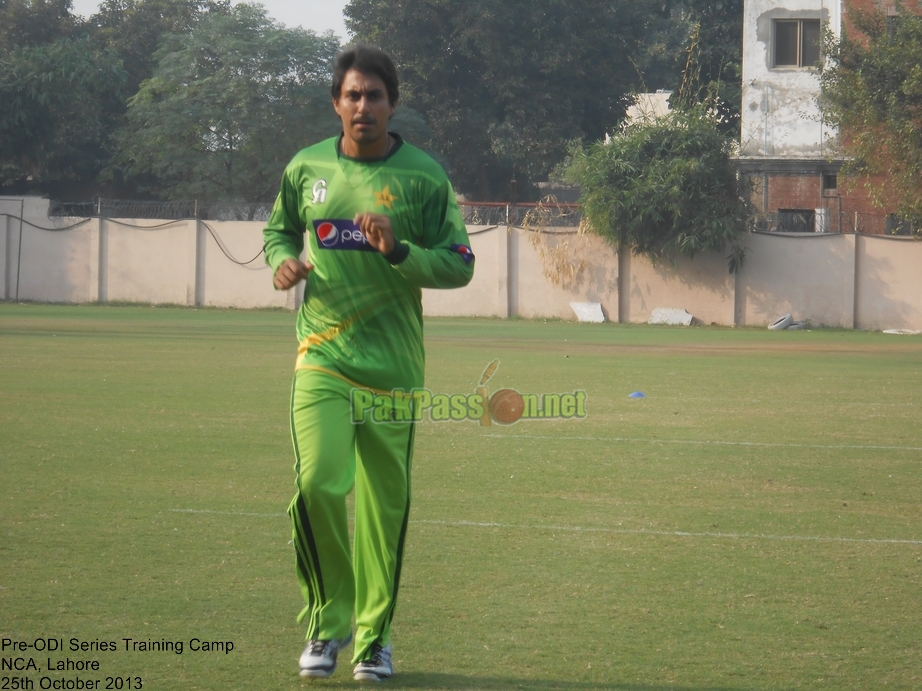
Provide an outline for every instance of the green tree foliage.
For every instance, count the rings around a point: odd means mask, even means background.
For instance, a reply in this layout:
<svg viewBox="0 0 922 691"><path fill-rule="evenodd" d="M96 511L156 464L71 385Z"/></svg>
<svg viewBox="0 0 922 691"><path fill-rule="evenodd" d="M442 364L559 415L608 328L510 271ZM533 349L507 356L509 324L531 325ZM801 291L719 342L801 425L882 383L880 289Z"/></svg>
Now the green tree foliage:
<svg viewBox="0 0 922 691"><path fill-rule="evenodd" d="M329 83L330 63L340 45L332 34L321 36L299 29L287 29L270 20L261 6L241 3L224 13L211 13L186 33L166 36L157 52L157 66L153 77L142 83L140 91L129 102L128 125L121 134L118 164L130 175L148 175L156 181L155 191L162 196L219 200L262 201L275 197L281 170L296 151L339 130L330 102Z"/></svg>
<svg viewBox="0 0 922 691"><path fill-rule="evenodd" d="M636 121L608 140L587 145L574 144L564 178L580 185L582 190L580 202L585 221L592 231L609 239L619 247L626 247L655 261L691 257L699 252L724 250L730 244L729 268L732 273L742 264L743 251L735 242L746 229L747 210L730 157L730 143L717 129L714 117L702 105L685 111L675 111L651 121Z"/></svg>
<svg viewBox="0 0 922 691"><path fill-rule="evenodd" d="M92 38L99 49L112 49L122 60L127 76L125 87L125 98L136 93L142 81L153 76L155 64L154 54L162 37L168 34L182 34L190 31L210 13L226 13L230 7L230 0L103 0L97 13L89 18Z"/></svg>
<svg viewBox="0 0 922 691"><path fill-rule="evenodd" d="M87 191L107 164L109 181L127 183L120 192L133 193L130 183L142 181L156 194L192 194L193 185L176 182L201 163L195 152L214 161L222 128L204 103L210 88L226 112L224 178L225 195L250 197L263 191L241 192L236 179L253 161L242 154L264 146L270 160L300 137L304 143L338 128L326 94L320 94L328 79L292 64L315 59L318 50L294 48L286 61L281 49L247 47L235 58L235 46L273 36L272 45L281 45L278 26L242 31L228 0L103 0L99 12L85 22L71 14L71 0L0 0L0 182L76 181ZM413 142L443 154L460 189L481 199L508 198L510 178L518 178L518 191L528 193L528 181L542 180L565 155L568 140L595 140L618 127L629 92L676 87L686 66L690 35L696 23L700 28L694 56L698 95L718 93L726 103L730 83L737 90L742 0L479 0L353 0L347 8L350 28L361 38L383 46L395 56L403 80L402 103L392 127ZM182 155L169 165L155 155L157 136L165 144L175 131ZM203 149L189 144L209 139L194 128L217 128ZM128 99L134 94L131 125L125 128ZM247 64L236 79L234 61ZM258 131L279 133L260 141ZM205 22L224 28L198 30ZM250 79L263 68L268 78ZM167 57L177 51L189 62ZM261 108L257 102L263 96L271 107ZM261 117L266 127L252 129ZM117 143L121 156L111 161ZM189 101L181 119L183 98ZM145 151L143 141L156 142Z"/></svg>
<svg viewBox="0 0 922 691"><path fill-rule="evenodd" d="M648 3L629 0L352 0L346 9L347 26L360 39L379 45L390 51L401 73L404 101L424 115L432 129L437 147L451 161L453 182L465 193L484 199L506 197L510 178L514 176L521 182L541 180L566 155L566 142L575 138L597 139L616 126L625 109L624 96L639 84L639 73L632 56L641 55L650 19Z"/></svg>
<svg viewBox="0 0 922 691"><path fill-rule="evenodd" d="M72 38L79 28L76 17L71 12L72 4L71 0L0 0L0 52L6 53L17 47L29 47L46 45L60 39Z"/></svg>
<svg viewBox="0 0 922 691"><path fill-rule="evenodd" d="M720 114L718 129L729 136L738 138L740 130L743 0L673 0L665 5L665 19L655 23L645 61L646 83L655 87L674 90L678 100L680 90L685 87L686 92L681 95L687 103L711 102Z"/></svg>
<svg viewBox="0 0 922 691"><path fill-rule="evenodd" d="M113 97L125 78L118 59L111 51L96 51L85 35L85 28L70 12L70 0L8 0L0 4L0 153L0 184L14 184L26 181L66 180L94 176L108 157L104 144L111 125L113 109L119 110L118 100Z"/></svg>
<svg viewBox="0 0 922 691"><path fill-rule="evenodd" d="M879 204L894 205L900 215L918 227L922 226L922 85L922 18L902 8L898 16L888 18L882 10L855 13L851 16L857 31L843 32L839 41L830 35L825 42L827 65L822 74L820 103L825 121L838 130L841 149L850 158L843 172L863 176Z"/></svg>

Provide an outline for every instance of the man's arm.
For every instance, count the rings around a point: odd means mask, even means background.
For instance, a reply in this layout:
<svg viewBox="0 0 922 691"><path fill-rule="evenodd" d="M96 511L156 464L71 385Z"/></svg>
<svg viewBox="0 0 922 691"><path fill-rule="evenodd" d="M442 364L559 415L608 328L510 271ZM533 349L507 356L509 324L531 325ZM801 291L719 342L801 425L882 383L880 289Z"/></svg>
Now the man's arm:
<svg viewBox="0 0 922 691"><path fill-rule="evenodd" d="M280 191L275 202L271 216L263 231L266 262L273 270L273 285L278 290L287 290L306 278L309 271L313 268L311 264L300 261L299 257L304 247L304 227L298 209L298 195L286 169L283 175Z"/></svg>
<svg viewBox="0 0 922 691"><path fill-rule="evenodd" d="M473 275L474 256L470 249L469 239L453 192L447 180L431 196L423 210L423 235L425 247L421 247L405 241L397 242L394 237L389 217L382 214L358 214L354 221L361 229L369 243L381 252L394 268L410 282L420 288L450 288L463 287L469 283Z"/></svg>

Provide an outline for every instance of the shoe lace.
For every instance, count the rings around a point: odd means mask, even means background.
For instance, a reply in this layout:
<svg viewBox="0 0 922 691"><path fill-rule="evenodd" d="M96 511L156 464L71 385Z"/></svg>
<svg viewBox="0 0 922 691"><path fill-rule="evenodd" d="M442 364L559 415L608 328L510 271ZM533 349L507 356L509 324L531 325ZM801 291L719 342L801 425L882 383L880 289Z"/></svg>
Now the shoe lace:
<svg viewBox="0 0 922 691"><path fill-rule="evenodd" d="M387 660L385 648L376 643L371 646L371 657L364 662L371 666L377 666L386 664Z"/></svg>
<svg viewBox="0 0 922 691"><path fill-rule="evenodd" d="M323 655L326 653L328 646L333 642L328 640L312 640L309 644L309 650L311 655Z"/></svg>

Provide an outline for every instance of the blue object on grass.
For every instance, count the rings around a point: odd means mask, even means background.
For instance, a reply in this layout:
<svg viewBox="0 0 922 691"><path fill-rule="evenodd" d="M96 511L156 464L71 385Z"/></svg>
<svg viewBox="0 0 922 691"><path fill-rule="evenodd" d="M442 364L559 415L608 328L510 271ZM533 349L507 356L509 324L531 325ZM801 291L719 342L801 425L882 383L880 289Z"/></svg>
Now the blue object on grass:
<svg viewBox="0 0 922 691"><path fill-rule="evenodd" d="M629 394L629 398L644 398L646 397L644 393L639 391L636 391Z"/></svg>

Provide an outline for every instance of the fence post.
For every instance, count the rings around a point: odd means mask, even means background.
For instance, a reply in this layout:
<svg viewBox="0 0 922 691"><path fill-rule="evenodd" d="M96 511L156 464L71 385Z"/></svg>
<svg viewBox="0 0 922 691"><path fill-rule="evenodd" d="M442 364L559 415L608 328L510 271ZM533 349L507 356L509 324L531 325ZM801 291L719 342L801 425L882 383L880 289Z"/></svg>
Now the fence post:
<svg viewBox="0 0 922 691"><path fill-rule="evenodd" d="M11 248L10 227L10 216L5 214L0 217L2 220L2 226L0 226L0 230L2 230L2 265L0 265L0 271L2 271L2 299L6 300L9 299L10 257Z"/></svg>
<svg viewBox="0 0 922 691"><path fill-rule="evenodd" d="M859 263L861 236L856 232L853 237L855 246L854 249L853 272L853 298L852 323L851 328L856 329L860 328L860 319L859 306L860 296Z"/></svg>
<svg viewBox="0 0 922 691"><path fill-rule="evenodd" d="M515 227L515 200L510 204L506 204L506 226L501 238L504 248L505 261L499 258L497 270L505 272L504 282L505 288L505 301L499 306L505 313L505 318L513 318L519 316L519 264L521 256L521 252L519 244L520 236Z"/></svg>
<svg viewBox="0 0 922 691"><path fill-rule="evenodd" d="M11 213L0 216L4 247L0 251L3 258L2 275L3 286L2 291L3 299L13 299L14 295L18 297L19 270L21 262L21 251L19 247L21 243L24 212L24 199L16 200L10 199L6 202L20 201L20 212L18 218ZM19 243L15 245L17 249L17 259L14 266L14 237L13 226L14 220L19 220L20 224L19 233ZM13 274L15 268L16 274L16 284L13 283Z"/></svg>
<svg viewBox="0 0 922 691"><path fill-rule="evenodd" d="M23 228L24 208L24 200L20 200L19 230L18 253L16 275L16 281L15 300L19 302L20 280L21 271L22 249Z"/></svg>
<svg viewBox="0 0 922 691"><path fill-rule="evenodd" d="M631 254L627 243L621 242L618 247L617 253L618 265L617 288L618 286L618 323L630 323L630 279Z"/></svg>
<svg viewBox="0 0 922 691"><path fill-rule="evenodd" d="M205 284L206 276L205 270L206 252L206 230L201 220L199 220L196 213L195 226L195 276L194 305L201 308L205 303L205 298L206 288Z"/></svg>
<svg viewBox="0 0 922 691"><path fill-rule="evenodd" d="M511 317L510 302L511 287L510 282L510 268L512 259L510 250L512 230L508 225L504 228L497 227L497 254L496 258L497 284L497 316L501 318L507 318Z"/></svg>
<svg viewBox="0 0 922 691"><path fill-rule="evenodd" d="M108 225L103 217L97 217L97 233L98 239L97 256L96 297L96 301L100 303L108 303Z"/></svg>

